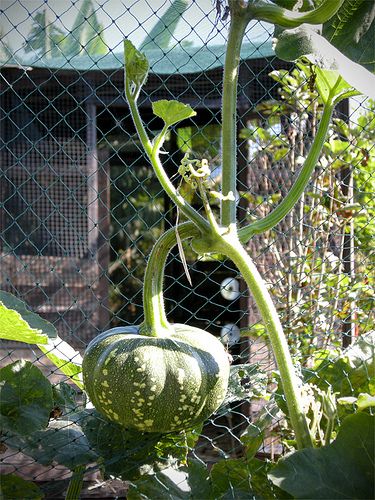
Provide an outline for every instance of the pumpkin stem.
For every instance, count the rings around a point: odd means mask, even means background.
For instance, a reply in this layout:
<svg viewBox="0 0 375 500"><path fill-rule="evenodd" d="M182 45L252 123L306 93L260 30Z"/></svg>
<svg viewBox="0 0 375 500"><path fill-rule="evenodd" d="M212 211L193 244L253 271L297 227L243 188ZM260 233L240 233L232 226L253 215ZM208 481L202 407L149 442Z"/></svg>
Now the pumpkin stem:
<svg viewBox="0 0 375 500"><path fill-rule="evenodd" d="M167 258L171 250L177 243L176 229L181 241L201 235L199 231L194 224L190 222L186 222L170 229L163 234L156 242L151 251L147 264L144 278L143 293L144 320L140 327L140 334L148 336L161 337L168 336L172 330L171 326L167 319L165 310L163 292L164 270Z"/></svg>

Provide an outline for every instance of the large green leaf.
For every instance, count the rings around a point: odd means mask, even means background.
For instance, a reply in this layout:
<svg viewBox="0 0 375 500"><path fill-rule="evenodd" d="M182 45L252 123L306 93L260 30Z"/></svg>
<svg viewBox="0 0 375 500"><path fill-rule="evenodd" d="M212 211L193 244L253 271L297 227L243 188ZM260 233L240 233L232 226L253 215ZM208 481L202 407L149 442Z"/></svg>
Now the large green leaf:
<svg viewBox="0 0 375 500"><path fill-rule="evenodd" d="M191 496L189 491L183 488L181 483L186 477L176 473L177 477L175 480L162 472L152 475L147 475L130 484L127 494L127 500L160 500L164 499L173 500L193 500L194 497ZM209 498L204 498L204 500L212 500ZM202 500L203 497L198 497Z"/></svg>
<svg viewBox="0 0 375 500"><path fill-rule="evenodd" d="M44 344L48 343L48 338L57 338L57 333L53 325L28 309L25 303L11 294L0 290L0 338L34 344Z"/></svg>
<svg viewBox="0 0 375 500"><path fill-rule="evenodd" d="M304 25L294 29L281 31L276 36L275 51L278 57L287 61L294 61L303 56L307 57L312 63L325 70L334 71L341 75L345 79L348 84L361 93L369 97L375 98L375 75L371 73L361 65L351 60L343 54L327 40L308 25Z"/></svg>
<svg viewBox="0 0 375 500"><path fill-rule="evenodd" d="M20 360L6 366L0 369L0 402L1 428L5 431L9 431L20 434L29 434L48 425L49 416L53 406L52 387L50 383L38 368L28 361Z"/></svg>
<svg viewBox="0 0 375 500"><path fill-rule="evenodd" d="M209 470L205 464L195 459L188 459L187 476L187 480L190 490L190 494L191 498L201 498L207 500L213 497L212 481L210 477Z"/></svg>
<svg viewBox="0 0 375 500"><path fill-rule="evenodd" d="M222 460L212 466L211 473L204 463L194 459L189 459L187 466L179 468L177 472L170 469L151 475L147 475L133 482L129 488L128 499L133 500L158 499L167 498L173 500L203 500L231 499L235 500L262 499L279 499L291 498L288 494L272 484L267 477L267 472L270 467L270 463L258 460L234 459Z"/></svg>
<svg viewBox="0 0 375 500"><path fill-rule="evenodd" d="M60 382L60 383L52 387L53 394L54 408L57 415L63 414L61 415L71 414L76 411L80 404L77 400L77 393L72 386L64 382Z"/></svg>
<svg viewBox="0 0 375 500"><path fill-rule="evenodd" d="M58 337L55 339L50 339L47 346L45 345L38 345L38 346L46 356L62 373L71 378L80 389L83 389L83 385L81 373L82 371L82 358L79 352L72 348L68 343Z"/></svg>
<svg viewBox="0 0 375 500"><path fill-rule="evenodd" d="M176 434L172 433L163 435L156 433L144 433L127 429L110 421L94 410L82 412L79 422L93 449L102 457L104 469L107 475L112 475L127 480L134 480L143 474L169 467L185 461L187 453L187 445L192 446L194 442L183 432ZM199 436L198 432L195 439Z"/></svg>
<svg viewBox="0 0 375 500"><path fill-rule="evenodd" d="M174 100L160 100L152 103L153 113L160 118L165 122L166 126L170 126L181 121L196 115L196 113L190 106Z"/></svg>
<svg viewBox="0 0 375 500"><path fill-rule="evenodd" d="M241 437L241 441L245 448L247 459L251 459L255 456L262 444L265 436L266 431L268 431L275 422L280 421L282 417L282 413L272 397L271 398L263 407L242 434Z"/></svg>
<svg viewBox="0 0 375 500"><path fill-rule="evenodd" d="M314 369L306 372L305 378L308 382L312 383L325 390L327 386L331 386L333 392L337 393L339 397L360 395L358 394L362 392L371 392L370 385L375 376L375 330L358 337L356 341L338 356L328 351L317 353Z"/></svg>
<svg viewBox="0 0 375 500"><path fill-rule="evenodd" d="M375 3L371 0L345 0L337 14L324 24L322 34L328 40L343 53L351 59L366 67L373 72L375 71Z"/></svg>
<svg viewBox="0 0 375 500"><path fill-rule="evenodd" d="M49 424L48 428L33 433L26 436L13 435L7 438L6 444L13 448L17 448L43 465L50 465L55 462L65 466L71 470L80 465L85 465L95 462L99 457L92 448L81 428L77 423L66 420L51 420Z"/></svg>
<svg viewBox="0 0 375 500"><path fill-rule="evenodd" d="M222 460L212 466L211 473L211 478L213 486L214 498L222 498L235 500L240 499L259 498L276 499L289 498L289 496L274 486L268 478L267 474L270 464L267 462L256 459L246 460L245 458Z"/></svg>
<svg viewBox="0 0 375 500"><path fill-rule="evenodd" d="M173 500L214 500L212 484L210 477L209 470L205 464L195 459L189 459L187 466L179 468L178 471L169 469L163 472L159 472L153 475L146 475L131 484L127 495L128 500L137 500L167 498Z"/></svg>
<svg viewBox="0 0 375 500"><path fill-rule="evenodd" d="M305 449L295 452L281 460L269 474L269 478L278 486L298 499L368 499L373 498L374 490L375 440L375 417L362 413L358 413L349 416L344 420L337 437L335 441L328 446L317 449Z"/></svg>
<svg viewBox="0 0 375 500"><path fill-rule="evenodd" d="M30 481L27 481L20 477L14 474L9 474L5 475L0 475L0 498L3 500L26 499L29 500L39 500L44 498L44 494L36 484Z"/></svg>
<svg viewBox="0 0 375 500"><path fill-rule="evenodd" d="M72 379L81 390L83 387L81 376L82 367L82 358L79 352L75 350L58 336L55 327L50 323L28 309L25 303L11 294L6 292L0 291L0 338L28 343L37 345L51 362L63 373Z"/></svg>

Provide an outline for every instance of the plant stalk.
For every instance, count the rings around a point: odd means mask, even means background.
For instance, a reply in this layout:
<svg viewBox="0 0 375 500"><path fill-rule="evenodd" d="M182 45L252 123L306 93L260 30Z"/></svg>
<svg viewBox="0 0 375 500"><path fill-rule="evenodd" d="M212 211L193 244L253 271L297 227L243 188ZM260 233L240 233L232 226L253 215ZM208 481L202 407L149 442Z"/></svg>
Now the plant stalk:
<svg viewBox="0 0 375 500"><path fill-rule="evenodd" d="M272 212L262 219L256 221L251 224L240 229L239 234L240 241L244 243L250 240L255 234L259 234L271 229L283 219L293 208L302 195L311 177L311 175L319 159L328 132L334 105L329 101L325 106L316 136L311 146L309 153L301 170L296 180L287 195Z"/></svg>
<svg viewBox="0 0 375 500"><path fill-rule="evenodd" d="M173 247L177 244L177 238L176 231L177 229L180 240L191 238L200 234L195 225L191 222L186 222L170 229L163 234L156 242L153 247L148 260L145 273L143 287L143 297L144 319L139 332L144 335L157 337L170 334L170 325L167 319L165 310L163 294L164 269L168 255Z"/></svg>
<svg viewBox="0 0 375 500"><path fill-rule="evenodd" d="M336 14L345 0L323 0L317 8L304 12L292 11L277 5L269 3L263 0L259 0L256 2L249 2L248 9L252 14L254 18L275 24L287 28L294 28L299 26L304 23L309 24L321 24L327 21Z"/></svg>
<svg viewBox="0 0 375 500"><path fill-rule="evenodd" d="M125 90L126 96L131 114L137 133L140 139L145 152L163 189L170 198L185 216L192 221L203 231L207 230L210 226L206 219L195 210L179 193L170 180L159 158L159 151L164 139L167 129L163 128L164 134L160 134L156 139L157 143L155 147L150 141L140 116L136 101L130 91L129 85L126 81Z"/></svg>
<svg viewBox="0 0 375 500"><path fill-rule="evenodd" d="M83 484L83 478L85 473L86 467L83 465L79 465L73 470L73 474L71 477L68 488L66 493L65 500L79 500Z"/></svg>
<svg viewBox="0 0 375 500"><path fill-rule="evenodd" d="M237 109L237 88L241 46L246 27L249 19L240 12L236 13L234 8L233 10L229 31L224 68L222 106L222 192L223 198L221 202L221 225L228 228L231 232L236 225L236 199L235 201L237 182L237 160L236 156L237 146L237 129L236 125Z"/></svg>
<svg viewBox="0 0 375 500"><path fill-rule="evenodd" d="M280 375L289 412L289 416L295 435L298 449L314 446L310 434L302 404L301 393L289 349L278 314L272 300L269 292L261 276L252 260L244 248L239 241L233 242L233 236L229 236L230 240L222 243L222 252L228 256L240 271L252 294L267 330ZM225 241L225 236L221 241Z"/></svg>

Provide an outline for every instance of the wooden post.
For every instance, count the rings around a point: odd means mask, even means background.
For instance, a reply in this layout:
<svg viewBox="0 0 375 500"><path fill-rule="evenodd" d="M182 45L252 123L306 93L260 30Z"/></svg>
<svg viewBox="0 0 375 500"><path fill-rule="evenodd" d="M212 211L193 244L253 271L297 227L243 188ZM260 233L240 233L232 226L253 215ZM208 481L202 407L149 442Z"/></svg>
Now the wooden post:
<svg viewBox="0 0 375 500"><path fill-rule="evenodd" d="M109 326L108 281L109 251L109 232L110 212L109 189L109 170L106 152L99 154L97 148L96 103L89 103L86 105L87 125L87 132L86 136L87 150L87 206L88 228L88 255L85 257L96 267L97 273L96 283L92 283L95 290L93 300L98 300L97 311L93 320L98 330L102 330Z"/></svg>
<svg viewBox="0 0 375 500"><path fill-rule="evenodd" d="M347 231L344 236L343 243L343 268L344 272L348 277L351 284L355 277L355 256L354 233L354 221L352 217L347 220ZM342 329L342 343L343 347L350 346L356 335L356 324L355 303L351 301L348 313L343 322ZM340 175L340 179L342 186L342 192L345 197L347 205L354 204L354 190L352 165L348 164L341 168ZM345 122L349 122L349 100L347 99L339 103L338 110L340 116Z"/></svg>

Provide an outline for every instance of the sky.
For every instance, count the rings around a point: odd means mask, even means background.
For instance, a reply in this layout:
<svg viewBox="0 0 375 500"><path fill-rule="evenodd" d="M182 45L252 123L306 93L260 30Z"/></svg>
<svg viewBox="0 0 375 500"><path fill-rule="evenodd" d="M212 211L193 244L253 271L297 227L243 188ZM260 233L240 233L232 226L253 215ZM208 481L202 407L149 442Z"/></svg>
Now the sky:
<svg viewBox="0 0 375 500"><path fill-rule="evenodd" d="M172 0L93 0L99 21L103 24L105 29L104 33L105 41L112 50L120 52L122 48L122 42L125 37L130 38L136 45L140 44L156 22L156 15L160 17L170 5ZM22 46L31 28L32 18L36 13L46 8L49 20L56 26L65 31L70 30L83 0L0 0L1 9L0 20L1 31L7 44L11 46L14 52L22 51ZM198 45L207 44L222 44L225 40L226 29L217 29L214 25L216 12L213 6L212 0L192 0L179 24L175 35L178 40L186 40ZM256 27L254 35L257 36L264 29ZM264 37L270 36L266 32Z"/></svg>

